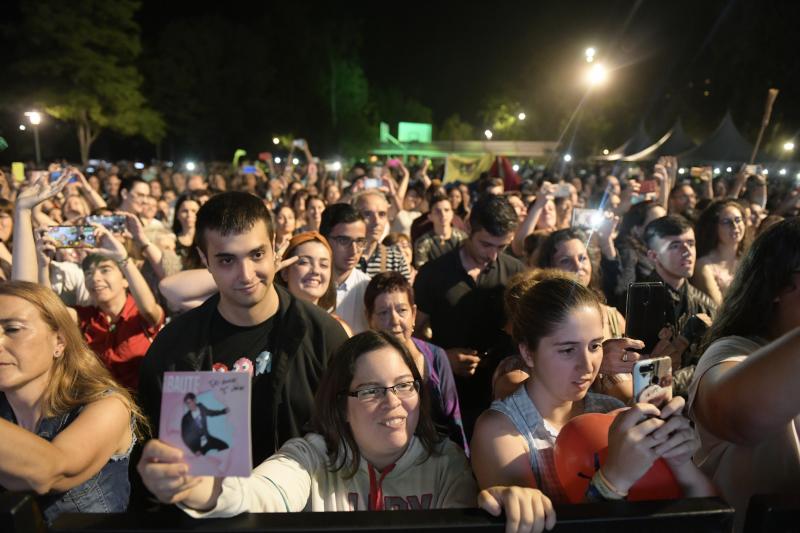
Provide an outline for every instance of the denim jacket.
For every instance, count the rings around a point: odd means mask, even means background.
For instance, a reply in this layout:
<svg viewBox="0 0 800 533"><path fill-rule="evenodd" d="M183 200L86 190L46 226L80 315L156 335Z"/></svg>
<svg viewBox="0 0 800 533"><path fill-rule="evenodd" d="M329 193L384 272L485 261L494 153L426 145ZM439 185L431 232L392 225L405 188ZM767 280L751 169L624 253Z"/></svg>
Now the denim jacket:
<svg viewBox="0 0 800 533"><path fill-rule="evenodd" d="M51 523L59 514L67 512L98 513L123 512L127 509L130 491L128 475L128 467L131 448L126 453L112 456L106 465L95 475L83 483L63 493L51 493L38 496L38 502L47 522ZM81 414L82 407L78 407L67 414L44 419L39 422L35 434L49 442ZM17 420L4 394L0 391L0 417L16 424Z"/></svg>

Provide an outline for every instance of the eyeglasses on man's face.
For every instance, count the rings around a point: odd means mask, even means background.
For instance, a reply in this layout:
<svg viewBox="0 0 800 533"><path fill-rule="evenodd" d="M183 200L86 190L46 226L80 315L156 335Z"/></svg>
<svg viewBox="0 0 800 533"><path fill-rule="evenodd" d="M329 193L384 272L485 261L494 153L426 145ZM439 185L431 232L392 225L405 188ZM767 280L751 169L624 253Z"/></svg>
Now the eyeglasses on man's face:
<svg viewBox="0 0 800 533"><path fill-rule="evenodd" d="M344 248L348 248L355 244L357 249L363 250L366 246L368 240L364 237L355 239L345 236L330 236L329 240L338 246Z"/></svg>

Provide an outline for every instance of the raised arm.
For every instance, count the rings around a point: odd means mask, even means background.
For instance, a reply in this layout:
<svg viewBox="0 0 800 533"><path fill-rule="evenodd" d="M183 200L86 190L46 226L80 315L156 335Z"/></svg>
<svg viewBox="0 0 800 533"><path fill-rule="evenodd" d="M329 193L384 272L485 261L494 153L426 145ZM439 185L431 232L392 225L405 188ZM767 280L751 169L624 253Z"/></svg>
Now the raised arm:
<svg viewBox="0 0 800 533"><path fill-rule="evenodd" d="M33 232L32 215L33 209L42 202L54 196L64 188L70 177L70 173L66 172L54 182L50 184L48 175L44 173L32 184L20 191L15 206L13 235L14 239L14 260L12 264L12 280L38 282L38 272L35 241Z"/></svg>
<svg viewBox="0 0 800 533"><path fill-rule="evenodd" d="M107 208L107 203L98 192L93 189L84 175L75 167L70 167L69 172L76 176L78 181L78 189L84 196L87 200L92 210L103 208Z"/></svg>
<svg viewBox="0 0 800 533"><path fill-rule="evenodd" d="M525 238L532 233L535 229L541 214L548 201L553 200L554 185L548 182L543 182L534 202L530 208L524 221L518 226L512 242L512 251L518 256L524 256L524 246Z"/></svg>
<svg viewBox="0 0 800 533"><path fill-rule="evenodd" d="M176 309L182 309L188 301L203 301L215 293L218 289L210 273L205 269L193 269L182 271L162 279L158 286L161 293L167 300L171 308Z"/></svg>

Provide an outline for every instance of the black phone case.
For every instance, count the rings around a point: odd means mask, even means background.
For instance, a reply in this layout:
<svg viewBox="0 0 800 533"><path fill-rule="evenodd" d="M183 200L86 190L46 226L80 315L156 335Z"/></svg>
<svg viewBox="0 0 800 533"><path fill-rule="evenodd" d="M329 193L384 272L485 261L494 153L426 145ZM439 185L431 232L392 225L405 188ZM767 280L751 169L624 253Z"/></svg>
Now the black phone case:
<svg viewBox="0 0 800 533"><path fill-rule="evenodd" d="M626 306L626 337L640 340L645 343L642 353L647 355L651 354L659 339L659 332L667 323L666 313L667 309L667 293L665 285L659 281L650 283L633 283L629 285Z"/></svg>

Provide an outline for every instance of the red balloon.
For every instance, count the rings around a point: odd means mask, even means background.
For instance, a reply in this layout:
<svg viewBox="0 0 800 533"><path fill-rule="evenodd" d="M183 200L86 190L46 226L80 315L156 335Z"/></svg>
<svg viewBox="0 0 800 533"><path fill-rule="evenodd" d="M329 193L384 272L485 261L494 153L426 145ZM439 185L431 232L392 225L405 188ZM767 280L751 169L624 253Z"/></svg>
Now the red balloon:
<svg viewBox="0 0 800 533"><path fill-rule="evenodd" d="M564 425L557 438L554 449L554 461L558 477L569 503L582 503L590 481L597 469L605 463L608 455L608 431L611 424L621 409L606 414L590 413L577 416ZM669 467L663 459L658 459L647 473L630 488L628 501L647 500L677 499L682 497L682 492Z"/></svg>

